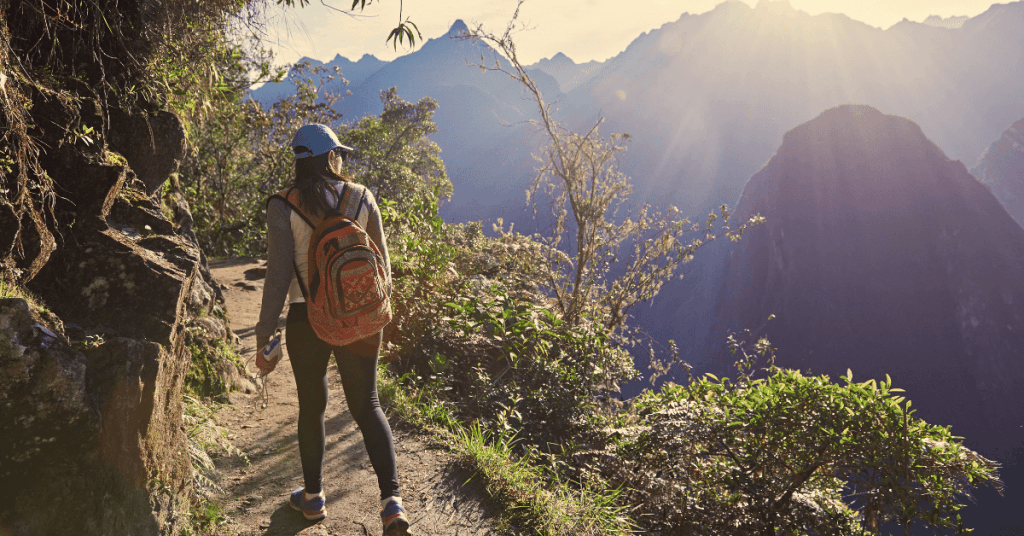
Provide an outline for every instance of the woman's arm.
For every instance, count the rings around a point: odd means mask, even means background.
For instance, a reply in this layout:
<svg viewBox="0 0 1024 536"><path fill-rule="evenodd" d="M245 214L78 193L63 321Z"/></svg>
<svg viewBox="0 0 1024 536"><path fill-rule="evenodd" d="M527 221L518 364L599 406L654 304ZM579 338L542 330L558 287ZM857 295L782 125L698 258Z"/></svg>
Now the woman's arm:
<svg viewBox="0 0 1024 536"><path fill-rule="evenodd" d="M257 348L262 348L274 334L287 297L289 287L294 276L293 258L294 254L294 240L290 225L290 210L284 202L275 198L268 202L267 218L268 264L266 278L264 284L260 317L255 329Z"/></svg>
<svg viewBox="0 0 1024 536"><path fill-rule="evenodd" d="M383 228L382 219L379 208L371 191L367 187L366 198L370 210L369 212L366 231L369 236L378 246L385 262L386 271L390 276L391 270L391 265L386 241L386 237Z"/></svg>

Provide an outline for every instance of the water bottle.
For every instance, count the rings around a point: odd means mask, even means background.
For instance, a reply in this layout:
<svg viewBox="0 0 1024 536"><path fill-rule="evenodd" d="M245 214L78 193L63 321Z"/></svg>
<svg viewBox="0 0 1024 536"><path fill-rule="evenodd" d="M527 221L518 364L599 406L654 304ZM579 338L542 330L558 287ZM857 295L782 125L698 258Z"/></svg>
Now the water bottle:
<svg viewBox="0 0 1024 536"><path fill-rule="evenodd" d="M282 354L282 349L279 338L274 338L262 349L262 356L264 360L275 367Z"/></svg>

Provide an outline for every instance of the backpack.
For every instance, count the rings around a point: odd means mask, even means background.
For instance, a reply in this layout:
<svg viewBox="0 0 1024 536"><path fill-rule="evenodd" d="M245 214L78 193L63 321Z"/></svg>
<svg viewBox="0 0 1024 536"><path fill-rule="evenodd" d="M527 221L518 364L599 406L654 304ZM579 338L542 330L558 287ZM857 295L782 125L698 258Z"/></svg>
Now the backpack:
<svg viewBox="0 0 1024 536"><path fill-rule="evenodd" d="M319 218L301 208L298 190L291 188L278 192L270 198L280 198L313 229L308 246L308 289L303 283L297 264L293 264L300 287L307 304L309 322L318 336L332 346L343 346L375 334L388 324L392 318L390 274L386 274L386 266L380 250L357 220L342 214L338 207L361 206L366 190L357 191L346 184L339 196L335 212Z"/></svg>

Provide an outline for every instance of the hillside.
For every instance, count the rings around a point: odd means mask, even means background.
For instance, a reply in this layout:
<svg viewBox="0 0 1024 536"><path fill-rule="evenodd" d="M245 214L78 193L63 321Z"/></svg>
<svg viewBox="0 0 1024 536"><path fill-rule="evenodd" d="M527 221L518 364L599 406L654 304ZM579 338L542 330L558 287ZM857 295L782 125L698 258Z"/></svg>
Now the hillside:
<svg viewBox="0 0 1024 536"><path fill-rule="evenodd" d="M893 378L927 421L949 423L969 446L1010 466L1020 465L1024 434L1018 425L1024 417L1024 360L1018 349L1024 345L1024 287L1019 268L1024 262L1024 230L1012 220L993 195L958 162L950 159L911 121L864 106L844 106L827 111L788 133L773 158L748 182L737 208L739 217L759 212L768 222L752 232L729 254L708 345L714 349L730 329L751 328L757 336L767 336L778 350L778 365L840 377L850 368L858 378ZM731 362L721 349L718 370L726 372ZM1012 491L1023 483L1007 482Z"/></svg>

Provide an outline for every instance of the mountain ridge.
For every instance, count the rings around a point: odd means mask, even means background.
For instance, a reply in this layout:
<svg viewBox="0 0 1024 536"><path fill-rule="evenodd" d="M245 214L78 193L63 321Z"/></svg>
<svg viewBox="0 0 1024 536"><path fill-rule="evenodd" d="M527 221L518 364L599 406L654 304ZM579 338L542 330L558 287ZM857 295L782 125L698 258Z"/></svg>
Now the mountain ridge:
<svg viewBox="0 0 1024 536"><path fill-rule="evenodd" d="M986 151L975 167L971 169L971 173L988 186L1010 214L1018 223L1024 226L1024 118L1009 127Z"/></svg>

